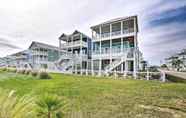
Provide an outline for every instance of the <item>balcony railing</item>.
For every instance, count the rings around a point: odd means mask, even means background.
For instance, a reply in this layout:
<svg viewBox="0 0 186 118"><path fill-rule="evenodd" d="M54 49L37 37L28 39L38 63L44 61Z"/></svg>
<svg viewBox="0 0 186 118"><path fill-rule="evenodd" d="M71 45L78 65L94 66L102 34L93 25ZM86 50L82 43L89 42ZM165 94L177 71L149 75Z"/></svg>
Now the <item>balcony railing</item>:
<svg viewBox="0 0 186 118"><path fill-rule="evenodd" d="M32 55L42 55L47 56L49 54L46 52L34 51L33 50Z"/></svg>
<svg viewBox="0 0 186 118"><path fill-rule="evenodd" d="M124 48L122 51L121 48L114 48L110 49L112 50L103 48L102 47L101 52L100 54L100 50L94 50L92 53L93 57L95 55L100 55L105 54L110 55L111 53L111 55L123 53L128 51L129 52L127 57L130 58L134 57L133 56L134 48Z"/></svg>
<svg viewBox="0 0 186 118"><path fill-rule="evenodd" d="M116 31L109 33L111 32L107 33L104 33L100 35L101 34L97 34L93 36L94 39L105 38L112 36L118 36L119 35L133 33L134 32L134 28L127 28L129 29L125 29L122 31Z"/></svg>
<svg viewBox="0 0 186 118"><path fill-rule="evenodd" d="M126 34L134 32L134 28L128 28L130 29L125 29L123 30L123 34Z"/></svg>
<svg viewBox="0 0 186 118"><path fill-rule="evenodd" d="M111 35L114 36L121 35L121 31L114 31L116 32L112 32Z"/></svg>
<svg viewBox="0 0 186 118"><path fill-rule="evenodd" d="M87 46L87 42L81 41L75 41L73 42L69 42L62 44L62 48L72 47L77 46Z"/></svg>
<svg viewBox="0 0 186 118"><path fill-rule="evenodd" d="M110 36L110 33L105 33L100 36L103 38L105 38Z"/></svg>

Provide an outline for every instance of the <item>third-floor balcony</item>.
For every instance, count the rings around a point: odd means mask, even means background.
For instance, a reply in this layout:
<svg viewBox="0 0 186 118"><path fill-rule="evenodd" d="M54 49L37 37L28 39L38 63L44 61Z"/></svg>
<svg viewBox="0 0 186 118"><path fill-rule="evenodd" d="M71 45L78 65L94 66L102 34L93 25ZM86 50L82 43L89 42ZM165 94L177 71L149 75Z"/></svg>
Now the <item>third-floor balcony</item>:
<svg viewBox="0 0 186 118"><path fill-rule="evenodd" d="M99 34L97 34L93 35L93 38L94 40L105 39L119 37L117 36L121 37L124 36L122 37L127 36L134 35L134 28L128 28L130 29L125 29L122 31L116 31L110 32Z"/></svg>
<svg viewBox="0 0 186 118"><path fill-rule="evenodd" d="M79 47L83 46L81 47L87 47L87 42L79 40L80 41L77 41L67 42L61 45L61 48L68 48Z"/></svg>

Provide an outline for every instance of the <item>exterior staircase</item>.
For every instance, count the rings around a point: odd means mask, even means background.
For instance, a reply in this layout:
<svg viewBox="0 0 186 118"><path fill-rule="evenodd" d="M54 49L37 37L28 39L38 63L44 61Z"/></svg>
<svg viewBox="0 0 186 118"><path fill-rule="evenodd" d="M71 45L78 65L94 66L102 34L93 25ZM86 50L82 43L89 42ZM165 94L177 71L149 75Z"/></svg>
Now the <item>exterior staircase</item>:
<svg viewBox="0 0 186 118"><path fill-rule="evenodd" d="M129 49L127 50L121 54L119 58L116 60L112 62L112 63L105 67L105 74L107 74L120 65L129 58L133 58L134 50L135 49Z"/></svg>
<svg viewBox="0 0 186 118"><path fill-rule="evenodd" d="M70 53L68 53L66 54L61 56L60 59L55 62L55 65L58 70L59 71L63 73L72 73L73 69L73 66L80 63L81 61L81 59L78 55Z"/></svg>

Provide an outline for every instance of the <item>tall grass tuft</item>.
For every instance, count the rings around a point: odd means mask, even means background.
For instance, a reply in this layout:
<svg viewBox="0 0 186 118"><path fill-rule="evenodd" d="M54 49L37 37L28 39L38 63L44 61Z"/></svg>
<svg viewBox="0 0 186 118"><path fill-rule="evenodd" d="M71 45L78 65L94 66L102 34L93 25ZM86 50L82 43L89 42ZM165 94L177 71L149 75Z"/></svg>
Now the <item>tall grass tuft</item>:
<svg viewBox="0 0 186 118"><path fill-rule="evenodd" d="M30 96L26 96L20 97L20 98L15 95L15 91L12 91L7 94L7 92L2 92L4 91L0 90L0 118L36 118L35 114L33 109L35 104L34 105L34 100Z"/></svg>

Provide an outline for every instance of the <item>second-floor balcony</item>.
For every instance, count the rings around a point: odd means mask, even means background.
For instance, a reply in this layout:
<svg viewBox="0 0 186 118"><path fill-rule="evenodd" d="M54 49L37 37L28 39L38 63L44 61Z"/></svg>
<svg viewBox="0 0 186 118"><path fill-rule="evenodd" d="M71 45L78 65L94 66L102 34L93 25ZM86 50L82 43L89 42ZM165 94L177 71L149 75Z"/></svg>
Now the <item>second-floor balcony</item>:
<svg viewBox="0 0 186 118"><path fill-rule="evenodd" d="M77 41L67 42L61 45L61 48L68 48L79 47L83 46L81 47L87 47L87 45L88 47L87 42L79 40L80 41Z"/></svg>
<svg viewBox="0 0 186 118"><path fill-rule="evenodd" d="M118 48L112 48L110 49L106 48L102 48L100 52L99 48L98 50L93 50L92 55L93 58L100 58L98 57L109 58L110 56L115 57L117 57L122 55L126 53L128 53L127 58L133 58L133 55L135 51L135 48L122 48L124 49Z"/></svg>
<svg viewBox="0 0 186 118"><path fill-rule="evenodd" d="M88 54L84 52L80 53L76 53L76 54L69 52L61 55L59 60L64 59L75 59L79 58L86 59L88 58Z"/></svg>
<svg viewBox="0 0 186 118"><path fill-rule="evenodd" d="M32 51L32 55L35 56L43 55L46 56L48 55L48 52L46 51Z"/></svg>

